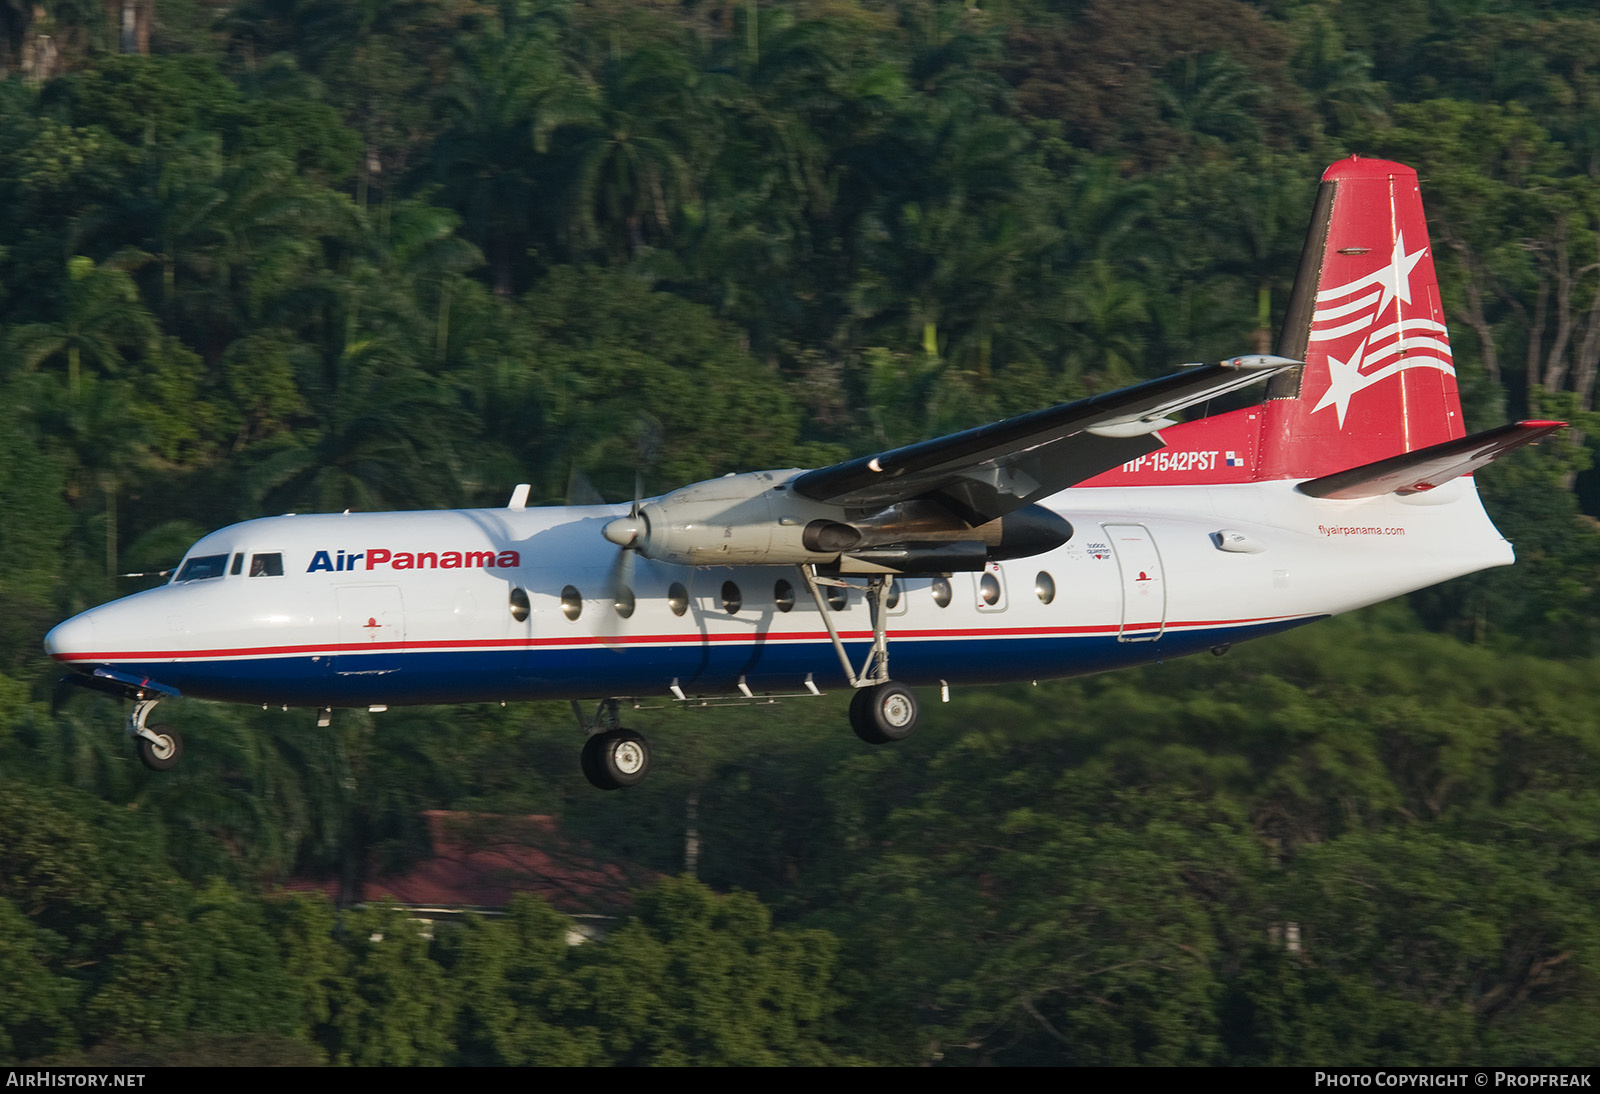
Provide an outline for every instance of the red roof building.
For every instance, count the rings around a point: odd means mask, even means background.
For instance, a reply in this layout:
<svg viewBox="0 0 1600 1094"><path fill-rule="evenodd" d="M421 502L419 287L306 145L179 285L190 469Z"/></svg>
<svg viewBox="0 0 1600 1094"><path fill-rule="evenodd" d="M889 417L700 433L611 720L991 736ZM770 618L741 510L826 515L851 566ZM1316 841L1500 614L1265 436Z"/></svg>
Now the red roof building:
<svg viewBox="0 0 1600 1094"><path fill-rule="evenodd" d="M631 890L659 879L659 874L599 860L588 848L563 836L554 817L541 815L512 816L433 810L426 813L434 854L402 873L366 878L357 899L364 902L391 900L431 919L471 910L493 914L503 909L517 892L540 897L557 910L572 916L613 915L631 906ZM287 886L294 891L321 891L337 902L341 895L341 881L334 879L323 882L298 880Z"/></svg>

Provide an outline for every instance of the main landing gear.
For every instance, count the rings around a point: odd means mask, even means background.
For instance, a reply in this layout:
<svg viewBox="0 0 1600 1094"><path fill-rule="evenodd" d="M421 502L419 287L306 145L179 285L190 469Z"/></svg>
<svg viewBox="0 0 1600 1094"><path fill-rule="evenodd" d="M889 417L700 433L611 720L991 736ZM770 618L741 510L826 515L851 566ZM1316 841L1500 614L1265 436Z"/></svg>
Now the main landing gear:
<svg viewBox="0 0 1600 1094"><path fill-rule="evenodd" d="M918 716L918 706L914 695L902 685L890 681L857 689L851 700L849 715L852 728L861 740L874 745L880 745L903 740L914 731Z"/></svg>
<svg viewBox="0 0 1600 1094"><path fill-rule="evenodd" d="M600 790L613 790L638 785L648 774L650 762L650 748L645 738L635 731L622 727L618 721L618 705L616 699L608 699L601 702L593 719L586 719L577 701L572 701L572 707L581 727L588 735L581 754L581 769L591 784Z"/></svg>
<svg viewBox="0 0 1600 1094"><path fill-rule="evenodd" d="M797 568L814 599L854 693L848 713L855 734L869 744L882 745L903 740L915 730L920 707L913 693L905 686L889 679L886 599L891 578L883 574L868 577L866 592L873 620L873 644L860 674L856 672L834 622L832 608L819 586L860 587L836 578L820 576L812 566L802 565ZM586 738L581 755L581 768L588 781L598 789L612 790L639 785L648 774L651 756L648 742L639 732L620 726L617 699L602 700L592 718L586 716L576 699L570 705ZM674 680L674 693L681 701L684 697ZM808 686L814 694L820 694L808 679Z"/></svg>
<svg viewBox="0 0 1600 1094"><path fill-rule="evenodd" d="M147 724L148 715L160 699L151 698L137 699L128 720L127 731L135 740L140 760L149 769L162 772L172 769L181 759L183 748L181 737L169 725L161 724L152 726Z"/></svg>
<svg viewBox="0 0 1600 1094"><path fill-rule="evenodd" d="M824 583L847 588L850 584L835 578L819 577L813 566L801 565L799 570L820 612L847 679L856 690L850 705L850 722L856 735L867 743L881 745L905 739L915 729L919 711L917 700L909 689L889 679L886 597L891 579L884 574L868 577L866 591L874 627L873 644L860 674L855 671L834 623L831 607L819 586Z"/></svg>

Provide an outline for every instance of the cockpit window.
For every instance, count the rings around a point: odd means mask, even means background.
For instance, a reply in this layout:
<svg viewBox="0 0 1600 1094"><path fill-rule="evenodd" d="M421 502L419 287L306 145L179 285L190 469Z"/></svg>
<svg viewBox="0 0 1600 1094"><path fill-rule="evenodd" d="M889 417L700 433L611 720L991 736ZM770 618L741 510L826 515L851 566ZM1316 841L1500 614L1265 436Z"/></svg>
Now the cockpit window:
<svg viewBox="0 0 1600 1094"><path fill-rule="evenodd" d="M245 556L243 552L234 554L230 571L230 575L236 576L242 573L244 560Z"/></svg>
<svg viewBox="0 0 1600 1094"><path fill-rule="evenodd" d="M283 566L281 553L259 553L252 556L250 568L250 577L267 577L283 576Z"/></svg>
<svg viewBox="0 0 1600 1094"><path fill-rule="evenodd" d="M174 581L178 583L219 578L223 576L227 565L229 556L225 554L194 557L186 560Z"/></svg>

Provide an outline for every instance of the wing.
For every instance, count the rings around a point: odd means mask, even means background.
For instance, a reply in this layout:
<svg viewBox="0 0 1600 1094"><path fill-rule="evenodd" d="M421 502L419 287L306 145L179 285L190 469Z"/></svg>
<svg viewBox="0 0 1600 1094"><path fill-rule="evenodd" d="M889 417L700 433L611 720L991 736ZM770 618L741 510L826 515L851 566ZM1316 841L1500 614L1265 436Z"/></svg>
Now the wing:
<svg viewBox="0 0 1600 1094"><path fill-rule="evenodd" d="M1157 430L1176 423L1167 416L1195 404L1248 385L1301 363L1281 357L1256 355L1189 367L1173 375L931 440L813 470L794 479L789 488L810 500L872 511L917 497L943 500L976 526L1164 446Z"/></svg>

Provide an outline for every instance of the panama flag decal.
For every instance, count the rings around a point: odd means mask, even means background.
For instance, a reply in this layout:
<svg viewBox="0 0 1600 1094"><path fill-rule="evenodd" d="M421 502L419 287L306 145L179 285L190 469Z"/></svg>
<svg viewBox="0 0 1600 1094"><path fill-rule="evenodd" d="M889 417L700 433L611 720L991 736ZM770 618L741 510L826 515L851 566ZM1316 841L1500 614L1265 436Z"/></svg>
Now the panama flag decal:
<svg viewBox="0 0 1600 1094"><path fill-rule="evenodd" d="M1333 407L1342 430L1351 400L1364 389L1412 368L1428 368L1454 375L1453 360L1445 325L1422 315L1412 314L1412 273L1429 251L1426 243L1408 253L1403 230L1396 235L1392 252L1384 266L1346 282L1318 291L1309 342L1325 351L1330 385L1312 410L1313 414Z"/></svg>

